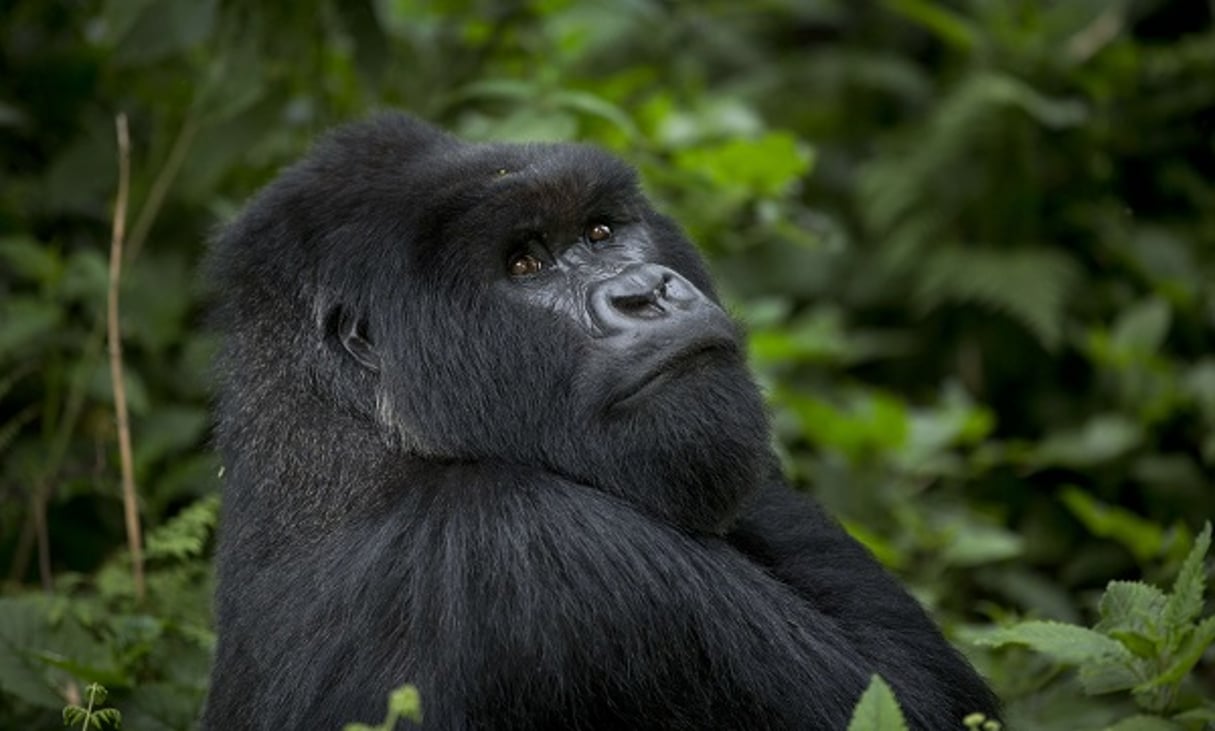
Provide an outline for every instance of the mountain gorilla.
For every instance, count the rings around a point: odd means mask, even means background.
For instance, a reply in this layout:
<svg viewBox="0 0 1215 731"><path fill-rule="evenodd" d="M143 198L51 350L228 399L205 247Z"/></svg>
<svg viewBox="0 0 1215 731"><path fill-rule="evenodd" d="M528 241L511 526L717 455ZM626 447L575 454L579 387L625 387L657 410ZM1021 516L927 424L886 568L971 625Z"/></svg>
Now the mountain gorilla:
<svg viewBox="0 0 1215 731"><path fill-rule="evenodd" d="M219 361L218 439L226 471L219 551L218 648L203 725L210 730L325 728L382 718L388 690L408 682L420 688L426 729L843 729L860 694L875 672L891 683L914 729L952 729L971 711L994 714L995 701L985 685L895 581L809 499L786 488L774 468L763 404L745 364L742 338L720 305L703 263L675 224L650 208L631 169L599 149L565 144L471 144L399 113L341 128L261 193L212 246L211 265L224 344Z"/></svg>

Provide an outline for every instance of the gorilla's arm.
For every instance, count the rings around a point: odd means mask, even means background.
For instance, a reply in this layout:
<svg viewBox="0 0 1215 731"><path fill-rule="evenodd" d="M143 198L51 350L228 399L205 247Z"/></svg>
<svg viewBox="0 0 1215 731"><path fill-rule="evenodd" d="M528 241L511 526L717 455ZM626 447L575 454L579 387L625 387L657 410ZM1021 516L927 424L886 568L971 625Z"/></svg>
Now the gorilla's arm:
<svg viewBox="0 0 1215 731"><path fill-rule="evenodd" d="M879 661L856 649L868 627L846 630L844 621L818 611L721 538L696 538L642 515L633 507L593 489L515 467L445 466L440 476L412 481L370 530L364 522L330 534L303 559L284 562L262 571L240 589L243 627L228 637L257 638L257 654L221 643L219 660L233 672L216 678L215 698L237 693L243 702L219 704L230 712L255 707L265 728L337 728L341 722L379 718L387 689L403 682L419 683L427 728L840 728ZM917 717L919 729L949 728L952 719L927 706ZM216 714L207 720L212 729L237 727L244 719ZM313 599L295 604L286 599L303 591Z"/></svg>
<svg viewBox="0 0 1215 731"><path fill-rule="evenodd" d="M999 703L969 665L947 643L923 609L863 547L849 535L809 497L795 492L778 479L769 480L749 499L728 540L823 614L835 619L855 651L863 654L895 690L906 713L935 729L958 726L962 717L979 710L995 718ZM928 722L935 718L940 727Z"/></svg>

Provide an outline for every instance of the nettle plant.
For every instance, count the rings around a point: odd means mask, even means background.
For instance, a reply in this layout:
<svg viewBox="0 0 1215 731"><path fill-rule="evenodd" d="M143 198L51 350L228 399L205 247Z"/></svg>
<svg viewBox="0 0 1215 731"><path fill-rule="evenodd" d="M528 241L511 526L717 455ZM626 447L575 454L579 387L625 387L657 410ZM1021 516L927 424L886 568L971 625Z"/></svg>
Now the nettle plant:
<svg viewBox="0 0 1215 731"><path fill-rule="evenodd" d="M1212 525L1207 522L1184 561L1170 593L1140 581L1110 581L1099 603L1099 621L1091 628L1053 621L1025 621L974 636L975 643L992 646L1022 645L1048 656L1064 667L1074 668L1085 693L1092 695L1128 692L1142 713L1123 720L1116 727L1129 729L1135 724L1150 723L1152 729L1199 729L1215 722L1215 703L1184 691L1187 679L1205 652L1215 644L1215 615L1204 614L1207 573L1205 558L1211 543Z"/></svg>

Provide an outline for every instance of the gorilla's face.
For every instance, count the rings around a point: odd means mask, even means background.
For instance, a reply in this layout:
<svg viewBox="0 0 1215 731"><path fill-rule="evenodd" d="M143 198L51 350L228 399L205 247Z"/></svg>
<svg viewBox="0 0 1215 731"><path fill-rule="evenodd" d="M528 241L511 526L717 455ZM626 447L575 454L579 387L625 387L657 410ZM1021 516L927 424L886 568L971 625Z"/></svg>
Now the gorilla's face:
<svg viewBox="0 0 1215 731"><path fill-rule="evenodd" d="M536 467L604 490L690 528L718 531L754 483L768 453L766 421L760 399L746 369L740 335L717 301L703 263L675 225L654 211L640 192L632 170L604 152L573 145L470 145L406 118L388 118L334 135L316 155L306 187L339 174L344 188L314 202L313 214L340 218L320 250L318 322L348 364L336 371L343 392L369 383L381 424L399 434L401 447L423 458L501 462Z"/></svg>

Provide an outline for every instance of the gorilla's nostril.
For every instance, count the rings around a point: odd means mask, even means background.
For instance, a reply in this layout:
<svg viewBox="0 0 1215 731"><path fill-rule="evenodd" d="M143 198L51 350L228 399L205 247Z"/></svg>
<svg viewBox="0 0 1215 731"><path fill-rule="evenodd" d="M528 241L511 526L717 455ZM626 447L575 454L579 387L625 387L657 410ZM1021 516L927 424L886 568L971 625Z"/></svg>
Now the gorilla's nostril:
<svg viewBox="0 0 1215 731"><path fill-rule="evenodd" d="M642 294L615 295L611 297L610 301L613 308L622 314L631 317L646 319L661 317L665 312L661 305L662 296L659 289Z"/></svg>
<svg viewBox="0 0 1215 731"><path fill-rule="evenodd" d="M671 276L668 274L664 274L660 282L652 293L657 302L668 298L668 286L671 281Z"/></svg>

